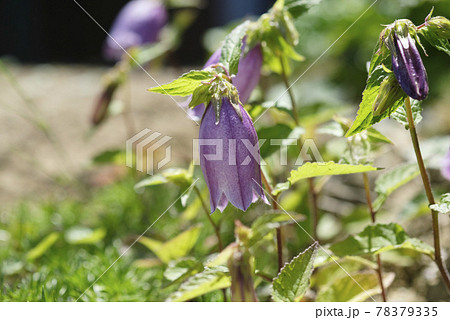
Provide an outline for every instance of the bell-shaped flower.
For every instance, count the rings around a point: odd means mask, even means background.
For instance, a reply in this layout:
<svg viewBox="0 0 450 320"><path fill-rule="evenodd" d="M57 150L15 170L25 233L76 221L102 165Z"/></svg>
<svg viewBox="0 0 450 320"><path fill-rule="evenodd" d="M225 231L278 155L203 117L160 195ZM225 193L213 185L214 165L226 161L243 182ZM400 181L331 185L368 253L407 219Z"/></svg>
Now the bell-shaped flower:
<svg viewBox="0 0 450 320"><path fill-rule="evenodd" d="M443 177L450 181L450 149L449 151L444 158L442 164L441 169L441 173Z"/></svg>
<svg viewBox="0 0 450 320"><path fill-rule="evenodd" d="M429 90L427 75L424 65L414 40L409 33L408 26L404 24L398 23L394 27L388 40L386 43L391 52L393 72L402 89L407 95L416 100L423 100L427 97Z"/></svg>
<svg viewBox="0 0 450 320"><path fill-rule="evenodd" d="M257 133L250 117L241 105L238 105L242 119L228 98L223 98L218 121L215 112L217 108L210 103L201 122L199 134L200 158L200 163L210 194L211 213L218 208L222 212L229 203L244 211L254 202L261 198L267 202L264 192L261 186L261 174L259 149Z"/></svg>
<svg viewBox="0 0 450 320"><path fill-rule="evenodd" d="M105 57L110 60L117 61L121 58L124 53L123 49L127 49L133 47L153 43L157 41L161 30L166 24L168 19L168 14L166 9L163 4L156 0L134 0L127 3L118 14L110 30L110 36L106 39L103 50Z"/></svg>
<svg viewBox="0 0 450 320"><path fill-rule="evenodd" d="M263 58L260 45L258 45L249 50L245 56L241 55L241 59L239 63L238 72L232 80L233 85L237 88L240 100L244 105L248 100L252 92L259 82ZM192 119L197 121L201 119L205 110L205 104L200 104L192 109L188 109L188 113ZM211 56L205 64L203 68L204 69L215 64L219 63L221 53L221 49L217 49ZM243 53L245 48L245 42L244 40L243 51ZM187 104L192 100L189 97Z"/></svg>

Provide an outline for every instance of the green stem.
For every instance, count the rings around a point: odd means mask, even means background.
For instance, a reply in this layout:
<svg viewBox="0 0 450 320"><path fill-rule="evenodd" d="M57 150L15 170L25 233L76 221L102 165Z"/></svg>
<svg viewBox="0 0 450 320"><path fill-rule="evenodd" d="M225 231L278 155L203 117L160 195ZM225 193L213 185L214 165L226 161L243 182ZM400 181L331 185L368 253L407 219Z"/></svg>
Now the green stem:
<svg viewBox="0 0 450 320"><path fill-rule="evenodd" d="M280 58L280 62L282 70L281 69L282 73L281 74L282 78L287 90L290 97L292 108L292 116L297 127L299 124L299 118L297 112L297 108L293 92L291 86L290 86L287 74L286 69L283 58Z"/></svg>
<svg viewBox="0 0 450 320"><path fill-rule="evenodd" d="M405 100L405 105L411 138L422 179L424 188L428 199L429 205L435 204L435 202L430 181L421 152L418 138L413 117L411 105L409 96ZM431 210L434 241L435 258L434 260L438 267L448 291L450 292L450 277L447 269L443 261L441 253L439 221L439 214L436 210Z"/></svg>
<svg viewBox="0 0 450 320"><path fill-rule="evenodd" d="M311 213L311 222L313 234L314 238L317 239L317 228L319 216L319 213L317 201L317 194L314 188L314 182L313 178L308 178L309 188L310 207ZM280 58L280 63L282 71L281 75L286 88L290 98L292 107L292 117L294 120L297 127L299 124L299 119L297 111L297 105L292 88L289 82L286 70L286 67L283 58Z"/></svg>
<svg viewBox="0 0 450 320"><path fill-rule="evenodd" d="M363 173L364 186L365 190L367 204L371 216L372 222L374 225L376 221L376 213L373 208L371 198L369 181L367 173ZM380 254L376 255L377 261L377 268L376 270L378 275L379 283L380 285L382 298L384 302L387 302L387 299L386 290L383 283L382 270L382 264Z"/></svg>
<svg viewBox="0 0 450 320"><path fill-rule="evenodd" d="M283 266L283 238L282 227L277 227L276 230L277 252L278 268L278 272L280 271ZM261 170L262 181L266 188L272 199L272 206L274 210L275 210L279 209L277 201L277 196L272 195L272 191L273 189L262 171Z"/></svg>
<svg viewBox="0 0 450 320"><path fill-rule="evenodd" d="M197 187L198 186L194 186L193 188L201 202L203 209L207 217L215 232L217 238L219 251L220 253L223 249L223 246L222 241L220 235L220 230L219 226L215 224L215 223L212 219L207 206L206 205L204 201L200 191Z"/></svg>

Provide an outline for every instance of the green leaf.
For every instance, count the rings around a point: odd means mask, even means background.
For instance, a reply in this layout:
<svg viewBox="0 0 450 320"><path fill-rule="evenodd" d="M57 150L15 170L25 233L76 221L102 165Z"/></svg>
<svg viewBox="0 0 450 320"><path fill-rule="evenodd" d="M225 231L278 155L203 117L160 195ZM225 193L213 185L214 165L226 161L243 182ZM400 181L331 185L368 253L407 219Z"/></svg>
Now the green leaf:
<svg viewBox="0 0 450 320"><path fill-rule="evenodd" d="M235 28L227 36L224 41L221 51L220 61L228 70L231 75L238 73L238 66L242 51L242 41L247 31L250 21L246 20Z"/></svg>
<svg viewBox="0 0 450 320"><path fill-rule="evenodd" d="M381 289L379 286L378 274L374 271L370 271L368 272L364 272L353 274L349 277L340 278L331 285L319 291L316 298L316 302L362 302L368 299L372 296L381 293ZM393 272L383 276L383 282L386 287L392 283L394 276Z"/></svg>
<svg viewBox="0 0 450 320"><path fill-rule="evenodd" d="M384 202L391 193L403 185L407 183L413 179L420 174L419 167L415 164L404 164L397 167L392 170L382 174L376 179L375 184L375 191L377 192L378 196L373 203L374 210L378 211Z"/></svg>
<svg viewBox="0 0 450 320"><path fill-rule="evenodd" d="M299 17L306 12L312 7L319 4L322 0L285 0L285 7L292 16L295 19Z"/></svg>
<svg viewBox="0 0 450 320"><path fill-rule="evenodd" d="M160 260L166 264L173 260L175 260L186 256L195 244L200 234L201 226L196 226L192 228L185 231L174 238L164 243L144 236L139 239L139 242L145 246L153 252Z"/></svg>
<svg viewBox="0 0 450 320"><path fill-rule="evenodd" d="M205 104L205 106L209 104L209 102L211 99L211 97L208 86L202 86L199 86L194 90L191 101L189 103L189 107L193 108L201 104Z"/></svg>
<svg viewBox="0 0 450 320"><path fill-rule="evenodd" d="M369 76L367 82L363 95L362 101L359 106L357 117L349 130L346 134L346 137L349 137L367 129L376 123L387 117L399 107L400 107L404 100L404 95L392 103L392 106L388 108L378 116L374 116L373 112L374 106L378 96L381 83L388 77L388 73L383 65L378 65Z"/></svg>
<svg viewBox="0 0 450 320"><path fill-rule="evenodd" d="M258 129L258 136L260 141L266 141L260 145L260 153L262 158L266 158L281 149L279 145L271 144L272 139L284 139L288 138L293 129L289 126L284 124L277 124L267 127L263 127ZM294 146L296 149L298 147Z"/></svg>
<svg viewBox="0 0 450 320"><path fill-rule="evenodd" d="M450 44L447 38L440 36L437 32L436 34L437 29L426 27L422 27L424 28L419 29L419 34L420 34L434 47L438 50L445 52L448 55L450 55Z"/></svg>
<svg viewBox="0 0 450 320"><path fill-rule="evenodd" d="M400 225L392 223L390 224L380 224L368 226L359 234L351 236L340 242L334 244L329 248L338 256L355 255L357 256L369 254L378 254L387 251L397 249L409 249L428 255L433 258L434 254L434 251L432 247L418 239L414 238L410 238Z"/></svg>
<svg viewBox="0 0 450 320"><path fill-rule="evenodd" d="M225 288L230 287L231 283L231 278L227 268L222 266L219 266L211 268L206 267L204 271L195 275L191 277L185 282L181 285L179 289L168 297L167 301L178 302L187 301L210 292L221 289Z"/></svg>
<svg viewBox="0 0 450 320"><path fill-rule="evenodd" d="M203 81L209 81L213 78L213 74L208 71L201 71L195 70L184 74L177 79L167 84L155 87L148 89L148 91L153 92L174 96L187 96L193 94L196 88L201 85Z"/></svg>
<svg viewBox="0 0 450 320"><path fill-rule="evenodd" d="M188 170L183 168L170 168L165 170L160 174L154 175L141 181L134 186L135 191L140 191L140 189L157 185L165 184L171 182L183 188L189 187L193 183L192 176L193 178L193 173L191 169Z"/></svg>
<svg viewBox="0 0 450 320"><path fill-rule="evenodd" d="M199 272L203 271L204 268L201 262L194 258L183 258L179 260L170 262L168 266L164 272L164 277L170 281L175 282L182 281L191 276Z"/></svg>
<svg viewBox="0 0 450 320"><path fill-rule="evenodd" d="M347 257L339 258L335 258L335 260L332 260L319 268L311 278L311 286L319 288L320 290L333 284L337 280L344 277L348 277L348 273L353 273L359 271L364 268L376 269L377 265L376 264L366 259L356 256L353 257L349 256Z"/></svg>
<svg viewBox="0 0 450 320"><path fill-rule="evenodd" d="M272 193L273 196L277 196L284 191L289 190L291 184L288 180L287 182L281 183L279 183L273 188Z"/></svg>
<svg viewBox="0 0 450 320"><path fill-rule="evenodd" d="M397 109L393 114L392 112L392 118L404 126L407 131L409 129L409 125L406 113L405 105L403 104L402 106ZM411 99L411 105L414 122L416 125L421 122L422 118L421 111L422 113L422 106L421 108L422 101Z"/></svg>
<svg viewBox="0 0 450 320"><path fill-rule="evenodd" d="M377 130L373 128L369 128L367 131L367 135L371 143L384 143L393 144L393 143L390 139L386 137Z"/></svg>
<svg viewBox="0 0 450 320"><path fill-rule="evenodd" d="M313 270L315 255L316 257L318 244L316 241L313 245L297 256L293 258L289 264L285 264L278 275L273 281L273 290L272 296L275 302L290 302L299 301L303 296L309 286L310 278Z"/></svg>
<svg viewBox="0 0 450 320"><path fill-rule="evenodd" d="M66 232L64 237L67 242L71 244L94 244L100 241L105 237L106 233L106 229L100 228L93 230L88 228L74 227Z"/></svg>
<svg viewBox="0 0 450 320"><path fill-rule="evenodd" d="M431 209L439 212L444 214L449 213L450 213L450 193L446 193L441 196L439 203L431 205L430 206Z"/></svg>
<svg viewBox="0 0 450 320"><path fill-rule="evenodd" d="M262 239L268 234L273 231L277 228L281 226L298 222L304 220L304 216L298 214L292 213L287 214L287 213L279 211L271 211L273 212L266 213L256 219L253 223L251 227L250 237L247 246L250 247L252 246Z"/></svg>
<svg viewBox="0 0 450 320"><path fill-rule="evenodd" d="M322 163L316 162L308 162L301 166L296 170L292 170L288 179L291 184L293 184L300 180L313 177L323 176L338 175L358 173L378 170L377 168L367 165L359 165L339 164L331 161L331 162Z"/></svg>
<svg viewBox="0 0 450 320"><path fill-rule="evenodd" d="M107 150L95 156L92 160L94 164L118 164L123 165L126 161L126 154L121 150Z"/></svg>
<svg viewBox="0 0 450 320"><path fill-rule="evenodd" d="M35 260L39 258L47 252L54 244L59 238L60 234L57 232L53 232L48 235L42 240L32 249L28 252L26 256L27 260L31 260L31 261Z"/></svg>

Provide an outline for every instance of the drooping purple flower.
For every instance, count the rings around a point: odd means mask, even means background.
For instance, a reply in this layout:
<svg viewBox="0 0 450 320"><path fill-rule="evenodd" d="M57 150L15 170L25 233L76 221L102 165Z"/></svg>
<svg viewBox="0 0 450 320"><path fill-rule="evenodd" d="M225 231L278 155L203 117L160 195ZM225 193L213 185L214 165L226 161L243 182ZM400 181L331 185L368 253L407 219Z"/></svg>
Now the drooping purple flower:
<svg viewBox="0 0 450 320"><path fill-rule="evenodd" d="M207 109L201 124L199 133L200 145L200 163L210 194L211 213L218 208L221 212L231 202L236 207L244 211L260 197L267 202L264 192L261 186L261 175L258 139L254 126L250 117L240 104L242 121L228 99L223 97L218 125L216 124L215 111L214 107L210 104Z"/></svg>
<svg viewBox="0 0 450 320"><path fill-rule="evenodd" d="M134 0L127 3L118 14L111 28L110 33L111 37L107 37L103 49L105 57L111 60L116 61L120 59L124 53L121 47L125 49L136 46L153 43L157 41L161 30L167 22L168 18L168 14L166 9L163 4L156 0Z"/></svg>
<svg viewBox="0 0 450 320"><path fill-rule="evenodd" d="M415 43L415 41L408 32L402 35L392 31L392 42L388 45L391 51L393 71L399 84L405 93L412 98L418 100L422 100L427 97L429 90L427 74L420 55Z"/></svg>
<svg viewBox="0 0 450 320"><path fill-rule="evenodd" d="M450 149L449 151L446 156L445 156L443 160L441 169L441 173L443 177L450 181Z"/></svg>
<svg viewBox="0 0 450 320"><path fill-rule="evenodd" d="M232 80L233 85L237 88L241 102L245 104L248 100L252 92L259 82L262 64L262 54L260 45L257 45L250 50L245 56L241 57L241 58L236 76ZM201 104L187 111L193 120L200 120L205 110L205 104ZM217 49L211 56L205 64L203 68L204 69L219 62L221 54L221 49ZM245 50L245 40L242 49ZM190 102L189 98L187 105Z"/></svg>

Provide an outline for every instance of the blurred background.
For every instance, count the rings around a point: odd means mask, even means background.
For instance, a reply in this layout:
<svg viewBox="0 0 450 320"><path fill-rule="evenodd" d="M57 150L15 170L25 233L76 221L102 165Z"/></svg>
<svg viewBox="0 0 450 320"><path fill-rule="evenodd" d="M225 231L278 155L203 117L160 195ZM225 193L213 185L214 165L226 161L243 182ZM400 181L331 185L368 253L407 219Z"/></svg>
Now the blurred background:
<svg viewBox="0 0 450 320"><path fill-rule="evenodd" d="M107 85L107 79L116 65L102 55L106 34L80 7L84 8L105 30L110 30L116 16L127 0L70 1L0 0L0 281L3 289L0 300L74 300L117 256L140 233L180 194L177 187L162 185L141 194L135 192L134 185L140 179L135 172L124 167L121 154L129 137L146 127L172 137L172 166L186 167L192 157L192 139L197 137L198 127L171 98L147 92L147 88L170 81L189 69L201 67L230 29L244 18L256 17L268 10L275 1L253 0L167 1L169 27L162 34L161 43L178 31L174 41L145 67L146 72L139 68L132 70L113 98L107 119L98 125L91 124L92 113ZM366 63L370 58L383 26L399 18L408 18L419 26L433 7L436 15L450 17L450 0L380 0L361 16L373 1L369 0L320 0L295 23L301 35L297 50L306 60L293 66L292 82L309 67L325 50L329 49L318 62L293 86L300 106L305 106L305 116L313 109L306 106L332 105L333 112L339 112L353 119L367 78ZM160 300L165 298L165 281L154 257L143 248L136 248L136 252L124 257L84 299L89 300ZM450 144L450 119L448 111L450 96L450 62L446 54L424 44L429 56L423 58L429 77L430 95L424 104L424 119L419 128L424 141L436 135L442 139L430 141L430 150L438 150L436 160ZM335 235L356 230L369 221L355 211L363 198L359 182L344 181L332 183L320 201L324 216L322 227L325 236L330 225L338 225ZM391 300L439 300L442 289L428 262L422 260L420 266L408 257L394 257L408 272L398 272L396 289L391 291ZM431 244L431 235L417 227L429 218L424 216L423 199L416 197L422 190L418 181L413 181L407 193L399 194L389 205L384 215L386 222L400 216L408 227L411 217L418 218L410 227L412 234ZM374 164L385 168L412 159L407 131L397 123L387 120L376 127L395 143L395 148L383 149ZM152 236L163 239L176 235L180 227L179 215L186 209L177 204L164 225L164 230L156 228ZM337 159L346 143L326 137L318 138L327 161ZM273 76L266 76L255 94L254 101L267 89L267 98L275 97L283 90ZM30 259L30 252L51 234L58 234L53 242ZM431 168L439 190L448 190L449 185L441 178L437 165ZM196 256L204 256L211 247L205 234L204 244L196 249ZM418 205L406 213L405 204L414 198ZM232 223L224 231L229 242L233 240ZM292 253L305 244L304 239L291 245ZM257 125L258 131L271 121L264 117ZM344 221L339 219L340 211L351 212ZM450 244L450 232L445 232L443 242ZM443 226L448 229L450 219L443 217ZM237 218L243 215L230 209L230 215ZM340 199L334 190L344 191L344 199ZM420 273L425 282L413 278ZM336 201L345 201L345 205L336 206ZM394 262L390 270L398 271ZM328 47L345 32L331 48ZM346 30L358 18L354 26Z"/></svg>

